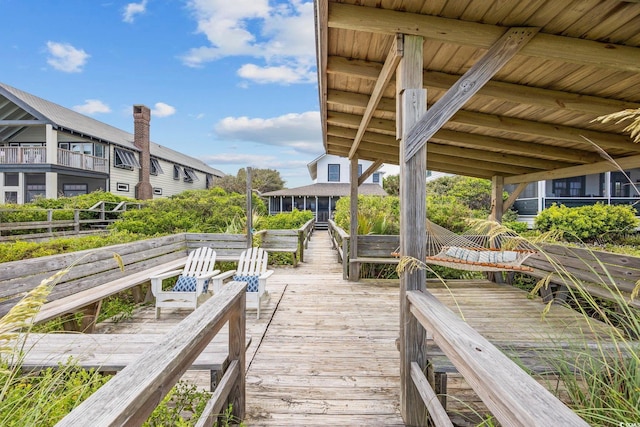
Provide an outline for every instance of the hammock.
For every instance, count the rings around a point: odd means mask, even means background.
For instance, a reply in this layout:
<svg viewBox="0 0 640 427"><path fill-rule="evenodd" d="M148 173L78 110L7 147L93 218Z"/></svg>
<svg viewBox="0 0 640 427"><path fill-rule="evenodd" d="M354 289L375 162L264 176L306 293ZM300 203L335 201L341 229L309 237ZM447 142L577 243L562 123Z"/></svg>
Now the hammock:
<svg viewBox="0 0 640 427"><path fill-rule="evenodd" d="M523 247L524 243L519 243L519 247L506 250L490 248L491 243L498 244L509 239L509 233L504 233L492 239L487 235L459 235L447 229L427 220L427 252L426 263L448 267L461 270L474 271L534 271L529 267L520 265L536 251L529 247Z"/></svg>

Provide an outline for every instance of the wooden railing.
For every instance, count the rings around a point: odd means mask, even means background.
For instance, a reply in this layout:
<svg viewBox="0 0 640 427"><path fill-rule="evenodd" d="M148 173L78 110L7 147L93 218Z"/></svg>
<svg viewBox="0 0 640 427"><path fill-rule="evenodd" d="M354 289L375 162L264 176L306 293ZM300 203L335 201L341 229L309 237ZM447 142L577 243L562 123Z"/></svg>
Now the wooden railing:
<svg viewBox="0 0 640 427"><path fill-rule="evenodd" d="M588 426L583 420L497 348L457 316L429 292L408 291L406 296L410 312L433 338L435 342L500 423L505 426ZM453 425L419 364L414 360L402 370L408 378L403 379L408 383L412 381L419 393L433 423L436 427ZM404 336L410 332L406 328L401 334L407 342L412 343L412 353L418 356L425 346L421 336ZM406 402L408 407L422 407L422 402Z"/></svg>
<svg viewBox="0 0 640 427"><path fill-rule="evenodd" d="M330 235L333 248L337 250L339 258L343 265L343 279L348 280L348 273L349 265L348 261L349 257L349 234L342 229L332 220L328 220L328 231Z"/></svg>
<svg viewBox="0 0 640 427"><path fill-rule="evenodd" d="M46 237L52 237L57 234L64 235L96 231L104 228L109 224L118 220L121 214L132 206L140 207L140 203L119 203L114 209L109 209L107 205L115 203L107 202L99 202L90 209L45 209L28 211L12 209L0 209L0 241L12 240L19 236L22 240ZM11 221L14 214L18 216L27 212L35 220L25 221ZM20 233L25 230L32 230L31 234ZM56 219L61 217L66 219Z"/></svg>
<svg viewBox="0 0 640 427"><path fill-rule="evenodd" d="M40 164L47 163L46 154L46 147L0 147L0 164Z"/></svg>
<svg viewBox="0 0 640 427"><path fill-rule="evenodd" d="M109 161L108 159L62 149L58 149L58 164L75 168L94 171L107 173L109 168Z"/></svg>
<svg viewBox="0 0 640 427"><path fill-rule="evenodd" d="M156 407L187 370L202 351L228 321L229 339L229 365L213 393L196 425L201 426L211 426L228 405L232 405L232 415L237 419L243 419L245 414L245 313L246 283L231 282L176 326L159 342L147 350L135 361L125 368L58 423L59 427L74 427L82 425L105 426L125 425L132 426L142 425Z"/></svg>

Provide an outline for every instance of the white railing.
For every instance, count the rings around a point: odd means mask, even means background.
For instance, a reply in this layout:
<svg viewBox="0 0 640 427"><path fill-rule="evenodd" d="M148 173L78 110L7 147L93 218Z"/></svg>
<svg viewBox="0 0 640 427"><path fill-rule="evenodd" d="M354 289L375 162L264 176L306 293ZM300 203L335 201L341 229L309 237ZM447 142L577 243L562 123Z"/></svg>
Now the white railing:
<svg viewBox="0 0 640 427"><path fill-rule="evenodd" d="M0 164L42 164L47 162L46 157L46 147L0 147Z"/></svg>
<svg viewBox="0 0 640 427"><path fill-rule="evenodd" d="M62 149L58 149L58 164L75 168L100 172L108 172L108 159Z"/></svg>

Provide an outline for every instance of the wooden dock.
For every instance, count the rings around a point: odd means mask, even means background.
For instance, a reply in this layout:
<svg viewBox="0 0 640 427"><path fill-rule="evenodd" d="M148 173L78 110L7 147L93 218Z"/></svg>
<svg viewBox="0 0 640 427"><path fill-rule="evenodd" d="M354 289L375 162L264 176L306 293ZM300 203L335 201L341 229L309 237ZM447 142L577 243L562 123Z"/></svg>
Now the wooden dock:
<svg viewBox="0 0 640 427"><path fill-rule="evenodd" d="M247 351L246 394L247 409L246 424L250 426L404 425L399 410L399 354L395 342L399 332L399 281L379 280L346 281L342 279L342 268L325 232L319 231L313 235L303 262L296 267L278 268L268 282L269 300L258 321L251 310L247 316L247 334L252 338ZM525 292L512 287L481 280L448 281L447 287L437 281L428 283L429 290L483 335L502 347L579 341L584 331L597 335L577 313L556 304L544 318L542 313L545 306L540 299L528 299ZM163 333L191 311L185 310L165 310L160 320L155 320L152 306L137 311L133 319L115 324L106 321L98 326L99 331L107 333ZM447 375L448 410L456 412L467 403L481 411L482 406L461 377L450 371ZM455 404L456 398L465 398L465 403Z"/></svg>

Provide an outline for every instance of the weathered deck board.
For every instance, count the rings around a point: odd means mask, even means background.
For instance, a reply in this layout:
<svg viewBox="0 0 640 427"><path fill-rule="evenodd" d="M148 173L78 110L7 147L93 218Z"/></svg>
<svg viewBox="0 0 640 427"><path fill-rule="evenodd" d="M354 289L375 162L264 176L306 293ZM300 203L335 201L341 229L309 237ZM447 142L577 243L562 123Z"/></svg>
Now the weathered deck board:
<svg viewBox="0 0 640 427"><path fill-rule="evenodd" d="M296 268L276 268L267 285L271 297L259 320L250 314L247 318L247 334L253 337L247 352L247 422L248 426L403 425L399 410L399 356L395 341L398 336L399 287L397 281L371 280L351 282L342 280L342 269L325 233L316 231L305 254L305 261ZM579 332L587 329L581 316L563 307L553 306L547 316L542 316L544 305L540 299L527 299L526 293L513 287L480 281L450 281L446 287L437 281L428 283L429 290L453 310L463 315L467 322L490 340L501 344L567 342L580 339ZM135 318L117 324L103 323L98 326L102 332L123 333L163 333L188 314L189 310L167 310L161 321L154 320L153 306L136 311ZM456 397L448 399L450 411L465 410L465 404L482 411L482 405L458 374L451 372L448 376L448 392ZM556 387L552 377L548 386Z"/></svg>
<svg viewBox="0 0 640 427"><path fill-rule="evenodd" d="M261 345L251 362L247 375L247 425L273 426L294 425L404 425L399 413L399 362L395 342L398 335L398 286L392 283L376 285L347 282L342 279L342 269L325 233L316 231L305 254L305 261L297 269L277 270L270 280L287 286Z"/></svg>

